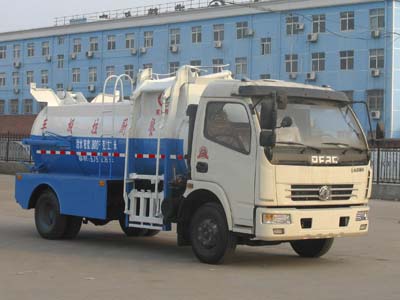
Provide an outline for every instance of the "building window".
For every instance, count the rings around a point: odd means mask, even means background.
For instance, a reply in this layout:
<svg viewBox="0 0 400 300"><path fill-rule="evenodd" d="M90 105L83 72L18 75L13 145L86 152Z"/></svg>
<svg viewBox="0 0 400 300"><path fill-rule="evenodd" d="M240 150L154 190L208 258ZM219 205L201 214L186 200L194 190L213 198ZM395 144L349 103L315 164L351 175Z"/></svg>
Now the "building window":
<svg viewBox="0 0 400 300"><path fill-rule="evenodd" d="M20 82L20 77L18 72L13 72L12 75L13 83L13 87L16 88L19 86Z"/></svg>
<svg viewBox="0 0 400 300"><path fill-rule="evenodd" d="M7 47L5 46L0 46L0 59L6 59L6 57Z"/></svg>
<svg viewBox="0 0 400 300"><path fill-rule="evenodd" d="M266 55L271 54L271 38L261 38L261 55Z"/></svg>
<svg viewBox="0 0 400 300"><path fill-rule="evenodd" d="M174 28L176 29L170 29L170 46L176 46L180 45L180 29L178 29Z"/></svg>
<svg viewBox="0 0 400 300"><path fill-rule="evenodd" d="M94 52L98 51L98 38L96 37L91 37L89 41L90 44L89 49L90 51Z"/></svg>
<svg viewBox="0 0 400 300"><path fill-rule="evenodd" d="M63 91L64 90L64 86L63 83L57 83L56 86L57 91Z"/></svg>
<svg viewBox="0 0 400 300"><path fill-rule="evenodd" d="M107 37L107 49L110 50L115 50L116 48L116 37L115 35L111 35Z"/></svg>
<svg viewBox="0 0 400 300"><path fill-rule="evenodd" d="M371 9L369 13L370 17L370 26L371 30L381 30L385 28L385 13L384 8L380 8L376 9Z"/></svg>
<svg viewBox="0 0 400 300"><path fill-rule="evenodd" d="M132 65L125 65L124 68L125 74L129 76L129 77L133 79L134 77L134 66Z"/></svg>
<svg viewBox="0 0 400 300"><path fill-rule="evenodd" d="M0 73L0 87L5 87L6 83L6 74L4 73Z"/></svg>
<svg viewBox="0 0 400 300"><path fill-rule="evenodd" d="M143 64L143 69L152 69L153 67L152 63L147 63Z"/></svg>
<svg viewBox="0 0 400 300"><path fill-rule="evenodd" d="M135 37L133 33L129 33L125 35L125 39L126 49L131 49L135 48Z"/></svg>
<svg viewBox="0 0 400 300"><path fill-rule="evenodd" d="M263 80L271 79L271 75L269 74L260 74L260 79Z"/></svg>
<svg viewBox="0 0 400 300"><path fill-rule="evenodd" d="M14 99L10 100L10 113L13 114L18 114L19 110L19 103L18 99Z"/></svg>
<svg viewBox="0 0 400 300"><path fill-rule="evenodd" d="M213 25L214 39L214 41L224 41L224 24L215 24L217 25Z"/></svg>
<svg viewBox="0 0 400 300"><path fill-rule="evenodd" d="M72 71L72 82L75 83L79 83L81 81L80 78L80 68L73 68Z"/></svg>
<svg viewBox="0 0 400 300"><path fill-rule="evenodd" d="M42 86L47 87L47 86L49 82L48 70L42 70L41 73L41 82Z"/></svg>
<svg viewBox="0 0 400 300"><path fill-rule="evenodd" d="M5 112L5 100L0 100L0 114L4 114Z"/></svg>
<svg viewBox="0 0 400 300"><path fill-rule="evenodd" d="M369 54L370 66L371 69L380 69L384 68L384 49L371 49Z"/></svg>
<svg viewBox="0 0 400 300"><path fill-rule="evenodd" d="M326 30L326 18L324 14L320 15L313 15L312 18L313 33L324 33Z"/></svg>
<svg viewBox="0 0 400 300"><path fill-rule="evenodd" d="M26 82L28 86L32 83L34 82L34 72L32 71L27 71L26 74Z"/></svg>
<svg viewBox="0 0 400 300"><path fill-rule="evenodd" d="M97 82L97 68L95 67L90 67L89 70L89 83L93 83Z"/></svg>
<svg viewBox="0 0 400 300"><path fill-rule="evenodd" d="M21 48L19 44L17 44L13 46L13 55L14 59L19 59L21 55Z"/></svg>
<svg viewBox="0 0 400 300"><path fill-rule="evenodd" d="M383 111L384 105L384 92L385 91L376 89L377 90L368 90L367 93L367 103L370 111Z"/></svg>
<svg viewBox="0 0 400 300"><path fill-rule="evenodd" d="M144 34L144 47L147 48L152 48L153 46L153 31L145 31Z"/></svg>
<svg viewBox="0 0 400 300"><path fill-rule="evenodd" d="M42 56L46 56L50 55L50 48L48 40L47 42L43 42L42 45Z"/></svg>
<svg viewBox="0 0 400 300"><path fill-rule="evenodd" d="M247 74L247 58L245 57L235 58L235 72L236 76L246 76Z"/></svg>
<svg viewBox="0 0 400 300"><path fill-rule="evenodd" d="M325 69L325 53L323 52L319 52L317 53L312 53L312 71L318 72L319 71L324 71Z"/></svg>
<svg viewBox="0 0 400 300"><path fill-rule="evenodd" d="M202 27L200 26L195 26L193 27L192 28L192 43L201 43L202 41Z"/></svg>
<svg viewBox="0 0 400 300"><path fill-rule="evenodd" d="M64 55L58 55L57 58L57 66L59 69L63 69L64 67Z"/></svg>
<svg viewBox="0 0 400 300"><path fill-rule="evenodd" d="M27 55L28 57L32 57L36 54L34 54L35 50L34 43L28 43L27 46Z"/></svg>
<svg viewBox="0 0 400 300"><path fill-rule="evenodd" d="M245 22L237 22L236 25L236 33L237 39L242 39L246 38L248 31L248 23L247 21Z"/></svg>
<svg viewBox="0 0 400 300"><path fill-rule="evenodd" d="M111 76L115 75L115 66L107 66L106 69L106 78L110 77Z"/></svg>
<svg viewBox="0 0 400 300"><path fill-rule="evenodd" d="M33 112L33 103L32 99L25 99L24 102L23 113L26 114L32 114Z"/></svg>
<svg viewBox="0 0 400 300"><path fill-rule="evenodd" d="M73 53L80 53L82 49L81 40L82 39L74 39L73 42Z"/></svg>
<svg viewBox="0 0 400 300"><path fill-rule="evenodd" d="M350 31L354 30L355 20L353 11L348 11L350 12L342 12L340 13L341 31Z"/></svg>
<svg viewBox="0 0 400 300"><path fill-rule="evenodd" d="M169 65L169 73L171 74L175 74L178 70L180 65L179 62L170 62Z"/></svg>
<svg viewBox="0 0 400 300"><path fill-rule="evenodd" d="M287 35L291 35L298 34L299 32L299 17L297 16L289 16L287 17L286 18L286 31Z"/></svg>
<svg viewBox="0 0 400 300"><path fill-rule="evenodd" d="M297 73L298 71L298 55L296 54L288 54L284 56L286 57L285 58L286 72L291 73Z"/></svg>
<svg viewBox="0 0 400 300"><path fill-rule="evenodd" d="M224 63L222 58L216 58L218 59L214 59L212 60L213 68L213 73L217 73L222 71L223 67L223 65Z"/></svg>
<svg viewBox="0 0 400 300"><path fill-rule="evenodd" d="M343 70L353 70L354 66L354 51L352 50L349 50L345 51L340 51L340 69Z"/></svg>
<svg viewBox="0 0 400 300"><path fill-rule="evenodd" d="M58 45L64 45L65 38L63 37L65 36L59 36L57 40L58 41Z"/></svg>

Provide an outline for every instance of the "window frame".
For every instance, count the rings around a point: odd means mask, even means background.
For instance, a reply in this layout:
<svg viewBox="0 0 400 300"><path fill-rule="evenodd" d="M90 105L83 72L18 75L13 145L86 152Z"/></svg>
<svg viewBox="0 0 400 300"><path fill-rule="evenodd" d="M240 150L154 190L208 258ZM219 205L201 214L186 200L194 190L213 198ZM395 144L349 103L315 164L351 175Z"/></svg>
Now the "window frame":
<svg viewBox="0 0 400 300"><path fill-rule="evenodd" d="M225 35L225 28L224 24L214 24L213 27L213 40L216 42L220 41L220 42L224 41Z"/></svg>
<svg viewBox="0 0 400 300"><path fill-rule="evenodd" d="M323 14L312 15L312 32L315 33L325 33L326 31L326 16L327 15Z"/></svg>
<svg viewBox="0 0 400 300"><path fill-rule="evenodd" d="M342 11L344 12L340 12L340 31L344 32L348 32L356 30L355 29L355 15L354 11ZM349 25L353 24L352 25L352 26Z"/></svg>
<svg viewBox="0 0 400 300"><path fill-rule="evenodd" d="M264 37L260 39L261 49L261 54L262 56L269 55L272 53L272 41L271 37Z"/></svg>
<svg viewBox="0 0 400 300"><path fill-rule="evenodd" d="M325 52L314 52L312 53L311 54L311 68L313 72L321 72L325 71L326 65L326 56Z"/></svg>
<svg viewBox="0 0 400 300"><path fill-rule="evenodd" d="M286 73L295 74L299 73L299 55L294 53L290 54L285 54L285 69ZM296 70L294 70L294 66L296 66ZM288 65L290 70L288 72Z"/></svg>
<svg viewBox="0 0 400 300"><path fill-rule="evenodd" d="M231 98L228 102L228 99L227 101L223 100L219 101L212 100L207 102L206 104L203 127L203 137L208 140L214 143L218 144L231 150L248 156L251 154L252 148L252 128L251 119L252 121L251 115L250 115L248 110L248 106L243 103L244 102L239 102L231 101ZM206 132L207 124L207 119L209 107L211 104L215 104L215 103L219 104L224 103L225 105L228 104L234 104L239 105L243 107L246 113L249 126L250 135L249 144L249 150L247 151L241 151L232 147L226 143L219 141L216 140L211 137L209 137L207 131Z"/></svg>
<svg viewBox="0 0 400 300"><path fill-rule="evenodd" d="M385 65L385 56L384 49L382 48L379 48L375 49L370 49L369 52L369 68L372 69L384 69Z"/></svg>
<svg viewBox="0 0 400 300"><path fill-rule="evenodd" d="M237 40L241 39L245 39L247 37L249 28L248 21L242 21L240 22L236 22L236 38Z"/></svg>
<svg viewBox="0 0 400 300"><path fill-rule="evenodd" d="M202 43L202 26L200 25L196 26L192 26L191 30L192 34L192 44L198 44Z"/></svg>

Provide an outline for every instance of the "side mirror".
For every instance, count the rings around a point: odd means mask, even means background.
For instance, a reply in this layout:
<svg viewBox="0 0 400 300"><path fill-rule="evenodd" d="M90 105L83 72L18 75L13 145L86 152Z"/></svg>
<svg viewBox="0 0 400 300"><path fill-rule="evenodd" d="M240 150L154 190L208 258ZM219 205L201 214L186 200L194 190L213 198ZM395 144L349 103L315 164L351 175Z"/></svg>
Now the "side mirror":
<svg viewBox="0 0 400 300"><path fill-rule="evenodd" d="M286 95L282 94L280 94L277 99L277 103L278 109L283 110L285 110L287 107L288 101L288 97Z"/></svg>
<svg viewBox="0 0 400 300"><path fill-rule="evenodd" d="M260 125L262 130L274 130L276 126L277 120L277 111L276 102L272 99L266 99L268 100L264 100L261 104L260 121Z"/></svg>
<svg viewBox="0 0 400 300"><path fill-rule="evenodd" d="M282 128L291 127L293 123L293 121L291 117L287 116L285 116L282 120L280 126Z"/></svg>
<svg viewBox="0 0 400 300"><path fill-rule="evenodd" d="M265 147L271 147L275 145L276 141L276 135L274 131L272 130L262 130L260 134L260 146Z"/></svg>

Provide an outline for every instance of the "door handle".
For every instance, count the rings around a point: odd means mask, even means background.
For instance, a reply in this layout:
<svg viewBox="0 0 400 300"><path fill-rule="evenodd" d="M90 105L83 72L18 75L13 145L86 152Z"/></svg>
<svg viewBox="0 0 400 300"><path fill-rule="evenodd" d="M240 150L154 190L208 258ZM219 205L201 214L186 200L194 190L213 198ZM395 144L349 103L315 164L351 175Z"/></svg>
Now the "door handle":
<svg viewBox="0 0 400 300"><path fill-rule="evenodd" d="M204 162L199 162L196 164L196 168L197 172L202 173L207 173L208 171L208 163Z"/></svg>

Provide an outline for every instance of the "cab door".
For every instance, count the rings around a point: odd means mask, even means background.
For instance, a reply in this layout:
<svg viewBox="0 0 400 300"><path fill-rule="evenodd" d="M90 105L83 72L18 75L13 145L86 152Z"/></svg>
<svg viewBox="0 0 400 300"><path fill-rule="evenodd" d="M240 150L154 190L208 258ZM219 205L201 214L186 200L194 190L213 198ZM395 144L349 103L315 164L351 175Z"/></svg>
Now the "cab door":
<svg viewBox="0 0 400 300"><path fill-rule="evenodd" d="M199 105L195 124L192 158L192 176L194 180L211 182L221 187L225 193L231 206L234 226L245 227L249 229L253 227L254 194L255 182L256 145L253 120L248 104L244 100L231 98L226 100L216 99L202 99Z"/></svg>

